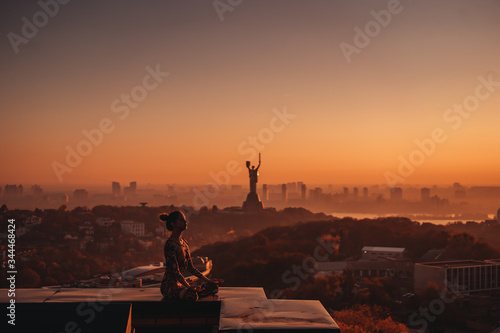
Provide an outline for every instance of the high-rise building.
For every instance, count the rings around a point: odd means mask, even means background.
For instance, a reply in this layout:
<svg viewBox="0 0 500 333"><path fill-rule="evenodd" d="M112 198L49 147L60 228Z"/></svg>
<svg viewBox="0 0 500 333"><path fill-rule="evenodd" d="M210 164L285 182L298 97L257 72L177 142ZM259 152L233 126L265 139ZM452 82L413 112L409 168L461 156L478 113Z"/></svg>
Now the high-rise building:
<svg viewBox="0 0 500 333"><path fill-rule="evenodd" d="M323 192L322 188L318 187L316 187L311 193L312 201L318 203L320 202L323 194Z"/></svg>
<svg viewBox="0 0 500 333"><path fill-rule="evenodd" d="M288 184L287 182L287 187L288 191L293 192L297 192L297 183L295 182L289 182Z"/></svg>
<svg viewBox="0 0 500 333"><path fill-rule="evenodd" d="M32 191L34 196L41 196L43 192L42 188L38 185L33 185L31 188Z"/></svg>
<svg viewBox="0 0 500 333"><path fill-rule="evenodd" d="M428 202L430 199L430 189L426 187L425 187L421 189L421 201L424 202Z"/></svg>
<svg viewBox="0 0 500 333"><path fill-rule="evenodd" d="M398 187L394 187L396 188L390 188L390 199L393 201L401 201L403 196L403 193L402 188Z"/></svg>
<svg viewBox="0 0 500 333"><path fill-rule="evenodd" d="M263 200L269 200L268 184L267 186L267 184L263 184Z"/></svg>
<svg viewBox="0 0 500 333"><path fill-rule="evenodd" d="M368 198L368 189L367 187L363 187L363 196L365 199Z"/></svg>
<svg viewBox="0 0 500 333"><path fill-rule="evenodd" d="M288 193L287 184L282 184L282 192L281 190L282 196L282 200L283 202L287 202L288 198Z"/></svg>
<svg viewBox="0 0 500 333"><path fill-rule="evenodd" d="M497 221L500 225L500 207L497 212Z"/></svg>
<svg viewBox="0 0 500 333"><path fill-rule="evenodd" d="M135 182L130 182L129 186L125 187L124 190L124 195L126 198L129 197L135 196L137 187L137 182L133 181Z"/></svg>
<svg viewBox="0 0 500 333"><path fill-rule="evenodd" d="M16 198L21 197L22 195L23 189L22 185L16 186L18 185L5 185L5 189L4 194L5 197Z"/></svg>
<svg viewBox="0 0 500 333"><path fill-rule="evenodd" d="M47 198L48 202L52 204L57 205L67 204L69 200L68 195L65 193L50 193Z"/></svg>
<svg viewBox="0 0 500 333"><path fill-rule="evenodd" d="M343 194L346 199L348 196L348 189L349 188L345 187L343 189Z"/></svg>
<svg viewBox="0 0 500 333"><path fill-rule="evenodd" d="M119 182L112 182L112 194L115 196L119 196L121 193L121 187Z"/></svg>
<svg viewBox="0 0 500 333"><path fill-rule="evenodd" d="M307 191L306 184L303 184L302 182L301 187L301 198L302 200L306 200L306 195Z"/></svg>
<svg viewBox="0 0 500 333"><path fill-rule="evenodd" d="M353 195L356 199L357 198L359 193L358 194L358 189L359 188L355 187L353 189Z"/></svg>
<svg viewBox="0 0 500 333"><path fill-rule="evenodd" d="M83 203L87 200L89 196L89 192L87 190L83 189L76 189L73 193L73 200L74 200L79 203Z"/></svg>

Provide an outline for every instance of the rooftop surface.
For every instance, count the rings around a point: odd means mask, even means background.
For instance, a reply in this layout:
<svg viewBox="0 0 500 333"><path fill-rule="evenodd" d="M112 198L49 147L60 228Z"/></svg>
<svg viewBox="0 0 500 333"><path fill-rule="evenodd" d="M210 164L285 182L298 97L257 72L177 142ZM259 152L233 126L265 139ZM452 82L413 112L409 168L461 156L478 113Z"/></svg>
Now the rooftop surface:
<svg viewBox="0 0 500 333"><path fill-rule="evenodd" d="M251 330L255 332L281 332L291 330L295 332L341 332L335 322L318 300L276 300L267 298L262 288L245 288L221 287L217 295L203 298L195 302L181 301L165 301L157 288L99 288L17 289L15 297L16 315L16 330L30 332L134 332L138 333L145 332L238 332ZM5 312L10 301L7 289L1 289L0 294L0 305ZM4 319L1 326L6 327L7 323Z"/></svg>

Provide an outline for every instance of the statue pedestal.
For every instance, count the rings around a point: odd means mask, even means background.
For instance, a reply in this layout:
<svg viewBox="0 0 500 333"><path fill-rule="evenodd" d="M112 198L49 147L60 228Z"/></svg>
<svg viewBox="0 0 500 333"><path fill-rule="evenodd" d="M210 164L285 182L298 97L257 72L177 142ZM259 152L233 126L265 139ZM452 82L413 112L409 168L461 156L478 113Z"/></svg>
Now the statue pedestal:
<svg viewBox="0 0 500 333"><path fill-rule="evenodd" d="M244 203L243 204L243 209L247 211L256 211L261 210L263 209L263 205L257 193L251 192L249 193L248 193L247 197Z"/></svg>

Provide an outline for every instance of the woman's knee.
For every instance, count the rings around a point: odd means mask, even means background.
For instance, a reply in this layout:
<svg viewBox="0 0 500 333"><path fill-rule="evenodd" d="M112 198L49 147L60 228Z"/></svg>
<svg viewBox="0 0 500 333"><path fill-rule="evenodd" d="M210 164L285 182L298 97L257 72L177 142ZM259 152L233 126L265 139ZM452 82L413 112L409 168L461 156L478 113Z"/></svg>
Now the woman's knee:
<svg viewBox="0 0 500 333"><path fill-rule="evenodd" d="M197 292L190 289L185 289L180 292L179 297L180 299L194 301L198 300L198 296Z"/></svg>

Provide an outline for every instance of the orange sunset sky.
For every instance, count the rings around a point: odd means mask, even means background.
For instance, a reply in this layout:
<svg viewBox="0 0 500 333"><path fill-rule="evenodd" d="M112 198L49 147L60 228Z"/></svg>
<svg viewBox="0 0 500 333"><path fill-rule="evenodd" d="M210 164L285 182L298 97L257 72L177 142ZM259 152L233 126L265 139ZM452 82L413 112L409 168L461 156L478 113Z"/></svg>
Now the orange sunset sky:
<svg viewBox="0 0 500 333"><path fill-rule="evenodd" d="M217 1L71 1L66 4L44 0L53 16L44 13L40 3L9 0L0 4L1 58L0 184L74 184L119 182L200 184L212 181L208 173L226 170L228 162L236 161L242 169L233 172L230 183L247 184L246 160L258 163L257 151L263 152L259 183L276 183L301 180L308 183L385 184L388 171L408 184L450 184L456 181L466 184L500 185L500 0L413 1L274 1L219 1L226 6L217 7ZM411 172L398 172L402 160L415 162ZM67 161L68 149L84 155ZM23 25L38 23L36 34ZM83 133L93 133L94 144Z"/></svg>

